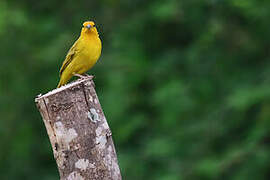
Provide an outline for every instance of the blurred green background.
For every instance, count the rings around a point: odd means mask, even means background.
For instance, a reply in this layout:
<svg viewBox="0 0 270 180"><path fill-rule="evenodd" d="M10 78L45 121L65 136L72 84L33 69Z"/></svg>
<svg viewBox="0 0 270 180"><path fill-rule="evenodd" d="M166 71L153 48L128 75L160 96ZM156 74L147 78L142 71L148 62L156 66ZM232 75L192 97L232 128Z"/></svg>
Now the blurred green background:
<svg viewBox="0 0 270 180"><path fill-rule="evenodd" d="M112 0L90 1L80 0L72 1L0 0L0 180L26 179L31 180L58 180L58 173L44 124L34 102L35 95L44 93L55 88L58 82L58 71L68 50L79 35L82 22L90 19L96 22L103 44L103 51L100 60L89 73L95 75L96 88L102 106L113 133L123 179L130 180L193 180L224 179L241 180L268 179L270 166L270 30L270 0L211 0L207 1L195 0Z"/></svg>

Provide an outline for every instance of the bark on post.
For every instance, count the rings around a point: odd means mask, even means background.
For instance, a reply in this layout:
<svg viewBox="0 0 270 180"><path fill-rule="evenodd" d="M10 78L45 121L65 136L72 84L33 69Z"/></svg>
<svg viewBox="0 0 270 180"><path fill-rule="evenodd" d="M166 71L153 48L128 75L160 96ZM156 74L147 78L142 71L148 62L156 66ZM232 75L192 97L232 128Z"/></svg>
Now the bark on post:
<svg viewBox="0 0 270 180"><path fill-rule="evenodd" d="M47 130L52 147L55 160L56 160L61 180L121 180L121 176L111 132L104 115L94 88L94 83L90 77L86 79L80 79L72 83L52 91L42 96L38 96L35 101L40 112Z"/></svg>

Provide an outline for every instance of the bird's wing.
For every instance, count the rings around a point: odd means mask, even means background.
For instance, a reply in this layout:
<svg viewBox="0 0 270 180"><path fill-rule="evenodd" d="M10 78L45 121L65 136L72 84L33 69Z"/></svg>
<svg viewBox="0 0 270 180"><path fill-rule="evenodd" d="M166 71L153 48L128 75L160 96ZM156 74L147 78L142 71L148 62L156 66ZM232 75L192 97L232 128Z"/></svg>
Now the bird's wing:
<svg viewBox="0 0 270 180"><path fill-rule="evenodd" d="M66 68L72 61L78 50L77 51L77 47L78 39L69 50L63 63L59 73L60 73L60 77L61 75Z"/></svg>

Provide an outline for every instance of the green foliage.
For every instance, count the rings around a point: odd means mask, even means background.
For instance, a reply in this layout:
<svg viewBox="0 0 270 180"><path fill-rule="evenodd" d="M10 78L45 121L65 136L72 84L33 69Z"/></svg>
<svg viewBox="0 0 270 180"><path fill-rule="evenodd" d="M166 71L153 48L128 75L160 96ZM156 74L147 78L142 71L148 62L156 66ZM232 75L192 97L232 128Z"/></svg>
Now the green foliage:
<svg viewBox="0 0 270 180"><path fill-rule="evenodd" d="M0 116L0 179L9 179L49 180L58 179L58 174L44 125L34 103L34 98L37 94L46 92L56 87L58 79L58 71L67 51L79 35L82 22L89 19L95 19L103 44L103 52L100 60L90 73L95 75L96 88L104 111L112 130L123 178L130 180L145 179L154 180L241 179L246 180L267 179L270 161L269 145L270 129L270 64L269 53L270 31L269 25L270 11L270 1L242 0L215 0L207 1L185 0L171 0L127 1L121 0L85 1L81 0L64 2L51 0L43 1L26 0L22 1L2 0L0 4Z"/></svg>

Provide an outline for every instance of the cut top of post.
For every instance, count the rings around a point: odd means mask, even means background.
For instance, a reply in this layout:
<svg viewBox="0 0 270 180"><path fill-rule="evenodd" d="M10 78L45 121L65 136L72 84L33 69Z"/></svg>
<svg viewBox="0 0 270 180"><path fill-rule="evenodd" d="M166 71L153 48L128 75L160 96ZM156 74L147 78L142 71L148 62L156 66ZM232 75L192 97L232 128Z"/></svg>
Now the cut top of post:
<svg viewBox="0 0 270 180"><path fill-rule="evenodd" d="M77 85L85 82L87 81L91 82L90 81L94 78L90 76L88 77L86 77L82 79L79 79L70 83L60 87L48 92L49 93L43 94L45 95L40 94L35 98L35 102L39 101L38 100L43 98L46 97L53 95L67 89L77 86Z"/></svg>

